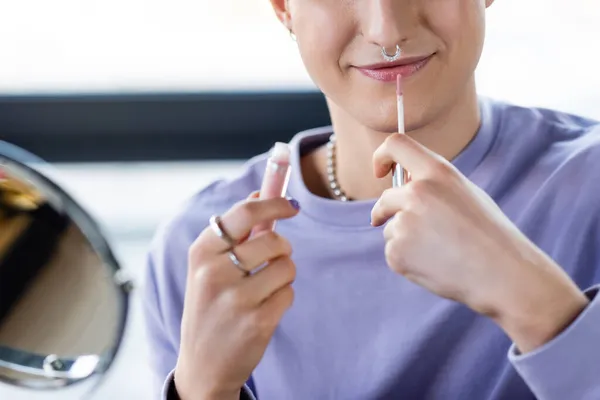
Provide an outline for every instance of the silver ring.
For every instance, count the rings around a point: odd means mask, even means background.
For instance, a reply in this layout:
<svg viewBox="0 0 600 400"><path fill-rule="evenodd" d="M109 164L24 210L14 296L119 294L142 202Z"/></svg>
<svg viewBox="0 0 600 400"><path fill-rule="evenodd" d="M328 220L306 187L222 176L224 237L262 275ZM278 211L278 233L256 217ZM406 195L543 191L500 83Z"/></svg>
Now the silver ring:
<svg viewBox="0 0 600 400"><path fill-rule="evenodd" d="M210 217L209 223L211 228L216 235L227 243L231 247L235 245L235 241L231 237L224 229L222 226L220 216L214 215Z"/></svg>
<svg viewBox="0 0 600 400"><path fill-rule="evenodd" d="M244 268L242 263L237 256L233 250L228 250L227 254L231 261L234 266L239 270L246 276L247 276L251 273L250 272Z"/></svg>
<svg viewBox="0 0 600 400"><path fill-rule="evenodd" d="M386 51L385 47L382 46L381 51L381 53L385 61L389 61L389 62L397 60L401 55L402 51L399 45L396 45L396 50L395 54L391 55L389 55Z"/></svg>

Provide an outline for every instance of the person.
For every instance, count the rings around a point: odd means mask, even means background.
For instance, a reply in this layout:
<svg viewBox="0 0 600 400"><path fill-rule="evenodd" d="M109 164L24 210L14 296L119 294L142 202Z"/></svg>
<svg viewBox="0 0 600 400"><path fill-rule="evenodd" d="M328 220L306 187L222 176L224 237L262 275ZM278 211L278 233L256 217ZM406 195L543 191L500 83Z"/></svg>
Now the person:
<svg viewBox="0 0 600 400"><path fill-rule="evenodd" d="M494 0L408 1L270 0L279 19L294 35L306 69L327 100L333 125L298 133L291 141L292 169L287 198L257 200L267 154L251 158L236 178L218 180L198 192L177 215L160 227L149 254L144 306L155 373L164 385L163 400L296 399L591 400L600 398L600 254L600 124L590 119L547 109L523 107L478 96L474 76L484 43L485 19ZM396 74L402 74L406 135L397 134ZM394 188L391 173L397 163L408 171L409 182ZM276 231L248 236L255 224L277 220Z"/></svg>

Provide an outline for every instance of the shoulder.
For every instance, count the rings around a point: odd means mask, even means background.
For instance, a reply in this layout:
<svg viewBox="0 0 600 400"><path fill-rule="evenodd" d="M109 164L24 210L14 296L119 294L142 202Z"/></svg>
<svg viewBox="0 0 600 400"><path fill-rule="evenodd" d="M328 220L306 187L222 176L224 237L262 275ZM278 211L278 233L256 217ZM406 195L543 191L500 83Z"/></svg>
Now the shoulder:
<svg viewBox="0 0 600 400"><path fill-rule="evenodd" d="M161 223L152 241L151 250L154 252L167 251L172 249L176 251L188 247L208 224L209 218L215 214L222 214L238 202L244 200L251 192L259 189L266 161L267 155L261 154L244 163L238 174L231 178L215 180L185 201L176 213Z"/></svg>
<svg viewBox="0 0 600 400"><path fill-rule="evenodd" d="M534 139L541 143L559 143L575 145L585 145L587 140L596 136L600 125L600 121L586 117L558 110L538 107L527 107L481 97L480 103L483 110L493 116L497 129L512 140L519 142ZM515 135L506 135L507 132L519 132Z"/></svg>
<svg viewBox="0 0 600 400"><path fill-rule="evenodd" d="M598 177L600 173L600 121L566 112L544 108L534 107L526 107L482 98L482 107L492 114L499 133L495 151L506 156L514 155L523 157L523 162L530 165L541 164L553 171L579 169L580 174Z"/></svg>
<svg viewBox="0 0 600 400"><path fill-rule="evenodd" d="M505 211L532 240L555 259L569 272L576 276L581 287L597 282L600 277L599 251L600 229L600 142L600 123L592 119L554 110L522 107L503 103L493 103L494 115L497 119L498 129L497 142L488 160L487 174L495 196ZM594 277L593 282L584 277Z"/></svg>
<svg viewBox="0 0 600 400"><path fill-rule="evenodd" d="M493 119L496 133L493 145L478 172L478 176L495 200L501 203L514 219L521 219L527 213L563 226L569 221L583 229L594 229L600 219L600 122L591 119L559 111L540 108L523 107L499 102L490 101L483 104L484 114Z"/></svg>
<svg viewBox="0 0 600 400"><path fill-rule="evenodd" d="M261 154L244 163L239 173L232 178L215 180L184 202L177 212L162 222L153 236L148 253L145 272L146 298L158 297L158 303L179 301L183 298L187 273L187 261L189 248L200 233L207 227L210 217L215 214L222 214L236 203L243 200L253 191L259 189L266 160L266 154Z"/></svg>

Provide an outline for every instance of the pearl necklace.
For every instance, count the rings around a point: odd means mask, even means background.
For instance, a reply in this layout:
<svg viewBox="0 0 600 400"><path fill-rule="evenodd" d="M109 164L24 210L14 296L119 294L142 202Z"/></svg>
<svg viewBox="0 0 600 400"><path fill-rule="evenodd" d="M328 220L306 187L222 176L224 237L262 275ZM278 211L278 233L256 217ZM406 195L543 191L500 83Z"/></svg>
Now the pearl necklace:
<svg viewBox="0 0 600 400"><path fill-rule="evenodd" d="M335 139L335 135L333 134L329 137L329 141L327 144L327 173L329 185L330 188L336 198L337 199L346 202L350 200L349 198L341 188L337 180L336 173L336 157L335 152L336 148Z"/></svg>

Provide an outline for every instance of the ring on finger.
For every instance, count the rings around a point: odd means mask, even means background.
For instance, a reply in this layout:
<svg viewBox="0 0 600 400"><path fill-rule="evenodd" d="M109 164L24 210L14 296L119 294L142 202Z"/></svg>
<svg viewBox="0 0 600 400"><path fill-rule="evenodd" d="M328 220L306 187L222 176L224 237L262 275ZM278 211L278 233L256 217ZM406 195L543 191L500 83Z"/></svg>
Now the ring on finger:
<svg viewBox="0 0 600 400"><path fill-rule="evenodd" d="M215 234L217 236L221 239L225 241L231 248L236 244L234 240L225 230L222 225L221 217L218 215L214 215L210 217L209 222L211 228Z"/></svg>
<svg viewBox="0 0 600 400"><path fill-rule="evenodd" d="M226 252L233 265L239 270L246 276L250 275L250 271L244 268L243 264L239 259L233 250L230 250Z"/></svg>

